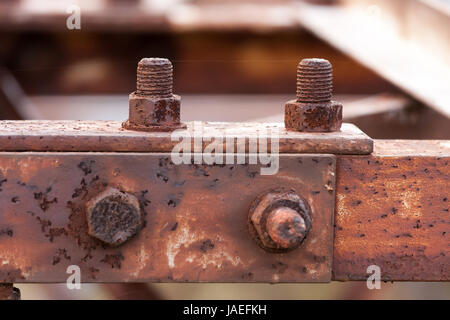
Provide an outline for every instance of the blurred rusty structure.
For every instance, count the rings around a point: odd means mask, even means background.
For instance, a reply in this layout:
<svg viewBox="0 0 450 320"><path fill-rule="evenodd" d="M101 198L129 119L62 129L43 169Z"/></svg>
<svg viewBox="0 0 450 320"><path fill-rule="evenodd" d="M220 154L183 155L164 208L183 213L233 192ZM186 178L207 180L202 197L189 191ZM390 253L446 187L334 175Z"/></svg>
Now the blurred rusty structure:
<svg viewBox="0 0 450 320"><path fill-rule="evenodd" d="M178 72L173 84L193 106L187 114L185 134L192 137L195 128L212 107L226 111L225 116L248 113L264 120L263 111L284 106L278 94L295 92L295 67L300 57L323 57L333 62L335 92L350 94L344 105L343 117L359 127L344 122L340 131L321 133L286 131L281 121L257 123L201 122L203 141L220 136L244 143L231 152L250 151L249 135L277 128L279 133L280 171L274 176L259 175L260 167L251 163L202 165L193 161L175 167L169 156L177 142L159 127L151 132L129 130L118 121L0 121L0 208L0 299L21 297L11 283L66 282L66 266L74 264L81 266L83 282L268 282L273 283L366 280L368 265L381 266L383 281L450 281L449 234L450 140L383 140L379 138L450 139L449 102L449 13L433 1L407 0L399 8L394 1L381 0L375 6L369 1L178 1L166 4L162 1L72 1L82 8L82 32L66 30L67 8L59 2L47 1L47 11L34 6L32 1L8 1L0 3L0 119L43 119L35 101L45 106L53 104L60 108L79 105L80 93L108 94L127 93L134 90L136 64L142 56L169 56ZM106 189L129 195L134 209L122 205L121 196L111 203L117 219L136 216L129 212L140 211L143 225L118 230L116 220L105 224L110 229L95 231L88 214L104 197ZM252 203L279 187L291 190L312 209L300 210L287 200L266 207L258 223L264 226L259 234L251 228ZM135 297L159 298L147 287L134 283ZM310 228L300 220L294 212L311 215ZM125 285L110 290L115 297L124 298ZM251 94L226 97L201 95L220 93ZM157 125L150 114L145 125ZM172 94L172 80L163 95ZM138 75L137 93L142 92ZM180 113L171 120L180 122ZM427 22L428 29L416 21ZM28 95L47 95L30 99Z"/></svg>
<svg viewBox="0 0 450 320"><path fill-rule="evenodd" d="M68 30L66 26L67 12L65 2L43 1L38 7L31 1L12 1L0 2L0 64L13 72L1 71L0 76L8 74L8 82L20 83L26 95L40 95L41 106L33 106L30 99L18 107L17 99L4 99L5 89L0 89L1 117L5 119L42 119L38 108L47 106L53 101L49 95L63 95L65 102L59 107L66 107L69 93L76 99L82 94L109 94L128 93L134 89L136 64L142 56L163 56L171 59L178 74L173 86L186 98L188 94L276 94L292 92L294 86L292 73L299 58L321 56L333 62L335 96L344 93L370 99L375 104L364 104L358 109L367 111L364 115L344 115L344 120L351 121L375 138L449 139L450 135L450 119L448 115L448 59L448 11L443 4L429 0L407 0L400 8L390 1L377 1L375 5L368 1L295 1L291 0L271 1L195 1L181 0L167 3L163 1L126 1L87 0L72 1L82 9L82 30ZM375 99L380 92L387 92L407 101L399 108L388 99ZM242 97L236 97L231 103L240 103L242 111L262 102L244 103ZM422 28L419 21L426 23L427 28ZM383 41L389 41L390 46L383 45ZM197 111L191 108L190 114Z"/></svg>

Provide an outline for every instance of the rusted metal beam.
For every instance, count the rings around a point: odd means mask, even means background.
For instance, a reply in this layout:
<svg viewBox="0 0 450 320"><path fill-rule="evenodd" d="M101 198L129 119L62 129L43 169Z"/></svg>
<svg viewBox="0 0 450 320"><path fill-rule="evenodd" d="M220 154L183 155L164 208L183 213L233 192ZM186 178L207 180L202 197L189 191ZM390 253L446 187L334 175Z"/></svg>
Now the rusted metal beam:
<svg viewBox="0 0 450 320"><path fill-rule="evenodd" d="M20 142L29 138L42 149L54 142L52 152L0 152L0 215L0 282L64 282L67 276L65 272L68 265L76 264L81 266L83 281L94 282L189 281L250 282L292 282L366 279L367 266L374 264L380 266L384 280L419 280L444 281L450 278L449 264L448 227L450 223L448 193L450 189L450 141L375 141L375 152L363 155L332 155L280 154L280 171L274 176L259 175L259 165L174 165L170 160L171 145L157 143L168 138L149 133L115 131L117 135L109 135L109 148L125 146L121 140L154 142L141 152L65 152L69 139L58 145L57 123L46 122L24 123L6 122L0 145L7 150L14 147L5 132L9 132L21 149L33 144ZM285 253L271 253L258 246L247 230L248 214L252 202L262 193L277 187L293 189L308 202L312 210L312 225L306 240L298 249ZM85 204L108 187L113 187L134 195L145 213L145 224L135 237L114 248L89 235ZM301 137L311 137L306 132L291 140L280 140L280 150L287 151L302 145ZM76 148L82 146L85 132L92 142L96 131L85 131L75 140L73 127L68 135ZM331 271L332 232L328 228L334 210L336 222L333 253L333 277ZM315 134L315 144L321 144L324 138L340 133ZM161 148L161 144L166 148L164 154L153 154L152 147ZM248 124L248 133L259 127L254 124ZM205 131L212 136L213 127Z"/></svg>
<svg viewBox="0 0 450 320"><path fill-rule="evenodd" d="M441 141L375 140L375 152L371 155L358 157L350 156L338 156L337 174L336 223L334 246L334 260L333 271L335 280L362 280L367 278L367 266L376 264L381 268L383 280L401 280L442 281L450 279L450 249L449 245L450 217L449 209L450 205L449 195L450 187L450 141Z"/></svg>

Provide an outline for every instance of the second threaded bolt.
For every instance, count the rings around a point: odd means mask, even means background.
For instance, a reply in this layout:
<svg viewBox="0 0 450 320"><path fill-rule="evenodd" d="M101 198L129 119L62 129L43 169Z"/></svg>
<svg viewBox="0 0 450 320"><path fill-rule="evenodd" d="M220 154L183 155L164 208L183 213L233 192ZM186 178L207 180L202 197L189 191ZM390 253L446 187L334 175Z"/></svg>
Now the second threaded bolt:
<svg viewBox="0 0 450 320"><path fill-rule="evenodd" d="M322 59L304 59L298 64L297 73L297 102L314 103L327 102L331 101L332 93L332 67L329 61Z"/></svg>
<svg viewBox="0 0 450 320"><path fill-rule="evenodd" d="M162 58L144 58L138 63L137 74L136 92L131 93L129 97L129 119L122 125L125 129L143 131L170 131L181 128L187 127L180 122L180 113L181 99L179 95L174 95L172 91L173 85L173 68L172 64L168 59Z"/></svg>
<svg viewBox="0 0 450 320"><path fill-rule="evenodd" d="M292 130L310 132L321 132L338 131L342 123L342 105L337 102L331 101L332 95L332 68L331 63L327 60L314 58L312 59L304 59L298 64L297 73L297 95L296 100L288 101L285 106L285 128Z"/></svg>
<svg viewBox="0 0 450 320"><path fill-rule="evenodd" d="M171 63L168 59L160 58L144 58L138 63L137 74L137 89L136 94L144 96L148 96L169 97L172 95L173 75L173 68Z"/></svg>

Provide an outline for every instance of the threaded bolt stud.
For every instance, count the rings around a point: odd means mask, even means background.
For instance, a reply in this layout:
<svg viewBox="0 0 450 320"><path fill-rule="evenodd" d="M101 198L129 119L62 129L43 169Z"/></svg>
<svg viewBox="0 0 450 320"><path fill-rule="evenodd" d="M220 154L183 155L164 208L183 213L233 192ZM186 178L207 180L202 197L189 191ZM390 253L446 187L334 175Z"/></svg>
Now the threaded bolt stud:
<svg viewBox="0 0 450 320"><path fill-rule="evenodd" d="M172 96L173 80L173 68L172 64L168 59L162 58L142 58L138 64L137 71L137 89L136 93L141 96L145 96L160 97L164 98Z"/></svg>
<svg viewBox="0 0 450 320"><path fill-rule="evenodd" d="M304 59L298 64L297 73L297 102L306 103L313 103L330 102L332 97L332 68L331 64L328 60L315 58L311 59Z"/></svg>

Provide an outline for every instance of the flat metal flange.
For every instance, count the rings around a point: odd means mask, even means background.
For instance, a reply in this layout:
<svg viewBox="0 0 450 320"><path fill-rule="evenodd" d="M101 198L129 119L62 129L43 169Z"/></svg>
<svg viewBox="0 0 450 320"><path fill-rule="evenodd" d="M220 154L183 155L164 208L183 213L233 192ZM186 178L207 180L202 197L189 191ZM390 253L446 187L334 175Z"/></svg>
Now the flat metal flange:
<svg viewBox="0 0 450 320"><path fill-rule="evenodd" d="M174 140L174 132L142 132L123 129L121 123L116 121L58 121L28 120L26 121L0 121L0 151L63 151L80 152L84 151L105 152L171 152L180 139L184 137L192 138L197 137L203 139L203 148L209 144L210 138L222 137L224 142L231 139L236 140L236 148L230 152L249 153L249 141L252 137L267 138L269 153L271 149L271 142L273 137L278 138L279 153L309 153L332 154L370 154L373 150L373 140L352 124L344 123L340 131L320 133L299 132L285 129L283 123L249 123L213 122L186 122L187 129L178 129Z"/></svg>

